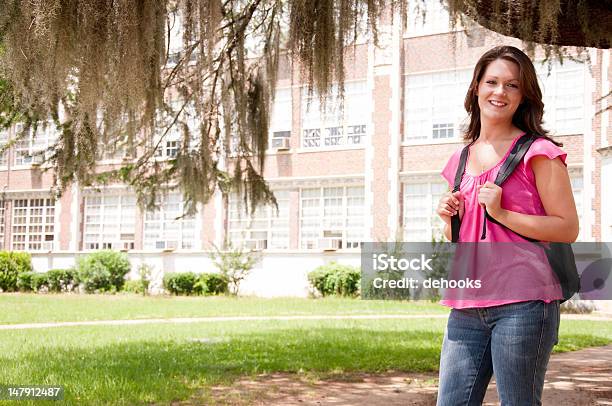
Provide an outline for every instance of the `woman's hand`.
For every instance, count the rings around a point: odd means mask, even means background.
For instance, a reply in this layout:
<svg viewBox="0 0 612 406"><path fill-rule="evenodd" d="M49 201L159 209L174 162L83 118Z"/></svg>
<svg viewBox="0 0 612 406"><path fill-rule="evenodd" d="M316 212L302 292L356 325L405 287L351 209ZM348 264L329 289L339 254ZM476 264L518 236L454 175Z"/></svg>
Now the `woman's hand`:
<svg viewBox="0 0 612 406"><path fill-rule="evenodd" d="M477 187L479 188L478 195L478 201L483 208L485 208L490 216L497 220L502 211L501 204L502 188L489 181L484 184Z"/></svg>
<svg viewBox="0 0 612 406"><path fill-rule="evenodd" d="M444 194L441 198L437 207L436 212L440 217L446 224L450 225L451 219L452 216L458 213L461 220L463 216L464 210L464 202L459 191L453 193L449 191Z"/></svg>

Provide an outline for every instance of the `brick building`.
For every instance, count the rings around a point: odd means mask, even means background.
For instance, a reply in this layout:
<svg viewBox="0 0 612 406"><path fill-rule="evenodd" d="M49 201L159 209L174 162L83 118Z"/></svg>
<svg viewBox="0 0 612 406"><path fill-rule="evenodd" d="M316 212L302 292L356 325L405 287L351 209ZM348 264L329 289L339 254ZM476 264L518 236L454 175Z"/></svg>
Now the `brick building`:
<svg viewBox="0 0 612 406"><path fill-rule="evenodd" d="M3 187L3 202L0 206L0 244L3 249L30 251L37 271L72 265L79 254L105 248L126 250L134 265L147 261L160 273L179 270L210 271L206 252L212 242L219 244L225 238L263 251L263 258L243 291L264 295L306 295L305 274L316 266L331 260L359 264L359 242L403 238L407 241L426 241L440 234L441 222L433 212L438 198L448 188L439 173L449 156L462 145L460 128L465 116L463 102L475 62L487 49L500 44L520 45L519 41L482 30L467 38L464 31L449 32L447 13L433 2L425 23L411 21L406 29L395 22L380 26L379 48L365 40L348 50L344 108L332 102L325 112L319 111L317 95L310 98L300 79L299 69L289 63L282 66L273 112L265 175L276 194L280 206L278 215L270 208L261 208L252 219L242 214L234 198L226 208L219 194L190 219L174 220L183 211L180 194L166 195L158 212L144 213L136 207L134 194L120 185L99 192L74 185L57 201L49 193L53 174L41 171L33 153L53 144L54 133L48 129L11 147L0 159L0 183ZM565 146L572 185L580 217L580 241L612 241L612 129L609 112L595 114L607 106L601 98L610 92L610 50L588 49L589 61L553 63L549 75L541 55L535 56L545 99L545 125ZM179 137L166 140L159 153L160 158L172 156L178 149ZM123 157L111 154L100 165L118 163ZM19 130L15 128L0 134L5 141Z"/></svg>

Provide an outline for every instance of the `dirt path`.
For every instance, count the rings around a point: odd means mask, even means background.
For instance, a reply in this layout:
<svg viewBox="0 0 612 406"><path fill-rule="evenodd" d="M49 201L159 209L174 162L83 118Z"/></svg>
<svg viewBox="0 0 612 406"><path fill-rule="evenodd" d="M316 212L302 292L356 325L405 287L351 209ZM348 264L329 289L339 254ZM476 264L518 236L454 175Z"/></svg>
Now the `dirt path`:
<svg viewBox="0 0 612 406"><path fill-rule="evenodd" d="M254 380L242 380L229 387L215 387L212 392L218 404L235 405L380 405L386 406L405 405L435 405L437 374L352 374L339 379L319 381L313 381L291 374L275 374L262 376ZM567 406L612 405L612 345L602 347L597 347L569 353L552 355L547 374L543 399L543 406ZM495 385L492 381L485 398L485 405L499 405Z"/></svg>

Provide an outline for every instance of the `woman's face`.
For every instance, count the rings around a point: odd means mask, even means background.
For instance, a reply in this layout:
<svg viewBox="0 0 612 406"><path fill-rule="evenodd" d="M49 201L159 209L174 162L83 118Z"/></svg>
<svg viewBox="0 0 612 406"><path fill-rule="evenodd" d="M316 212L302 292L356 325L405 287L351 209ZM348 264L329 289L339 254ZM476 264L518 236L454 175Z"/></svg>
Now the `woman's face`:
<svg viewBox="0 0 612 406"><path fill-rule="evenodd" d="M481 118L496 121L511 122L512 118L523 98L519 77L519 68L516 63L503 59L496 59L487 66L477 88L478 102L481 114Z"/></svg>

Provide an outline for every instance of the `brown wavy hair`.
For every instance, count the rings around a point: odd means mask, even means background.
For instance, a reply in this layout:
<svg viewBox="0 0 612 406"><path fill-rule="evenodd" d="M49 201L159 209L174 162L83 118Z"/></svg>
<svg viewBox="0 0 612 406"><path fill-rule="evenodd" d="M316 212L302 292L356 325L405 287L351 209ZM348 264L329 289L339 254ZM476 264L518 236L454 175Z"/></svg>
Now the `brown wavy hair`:
<svg viewBox="0 0 612 406"><path fill-rule="evenodd" d="M542 123L544 111L544 104L542 100L542 93L538 83L537 75L533 64L529 57L518 48L511 46L497 46L484 53L475 66L473 76L465 98L464 106L469 116L469 123L463 139L472 143L479 137L481 128L480 111L478 103L477 89L480 81L488 65L495 60L502 59L515 63L519 68L519 76L520 86L523 96L523 100L517 109L512 119L513 124L518 128L529 134L548 139L560 148L563 144L552 139L548 135L548 131L542 127Z"/></svg>

